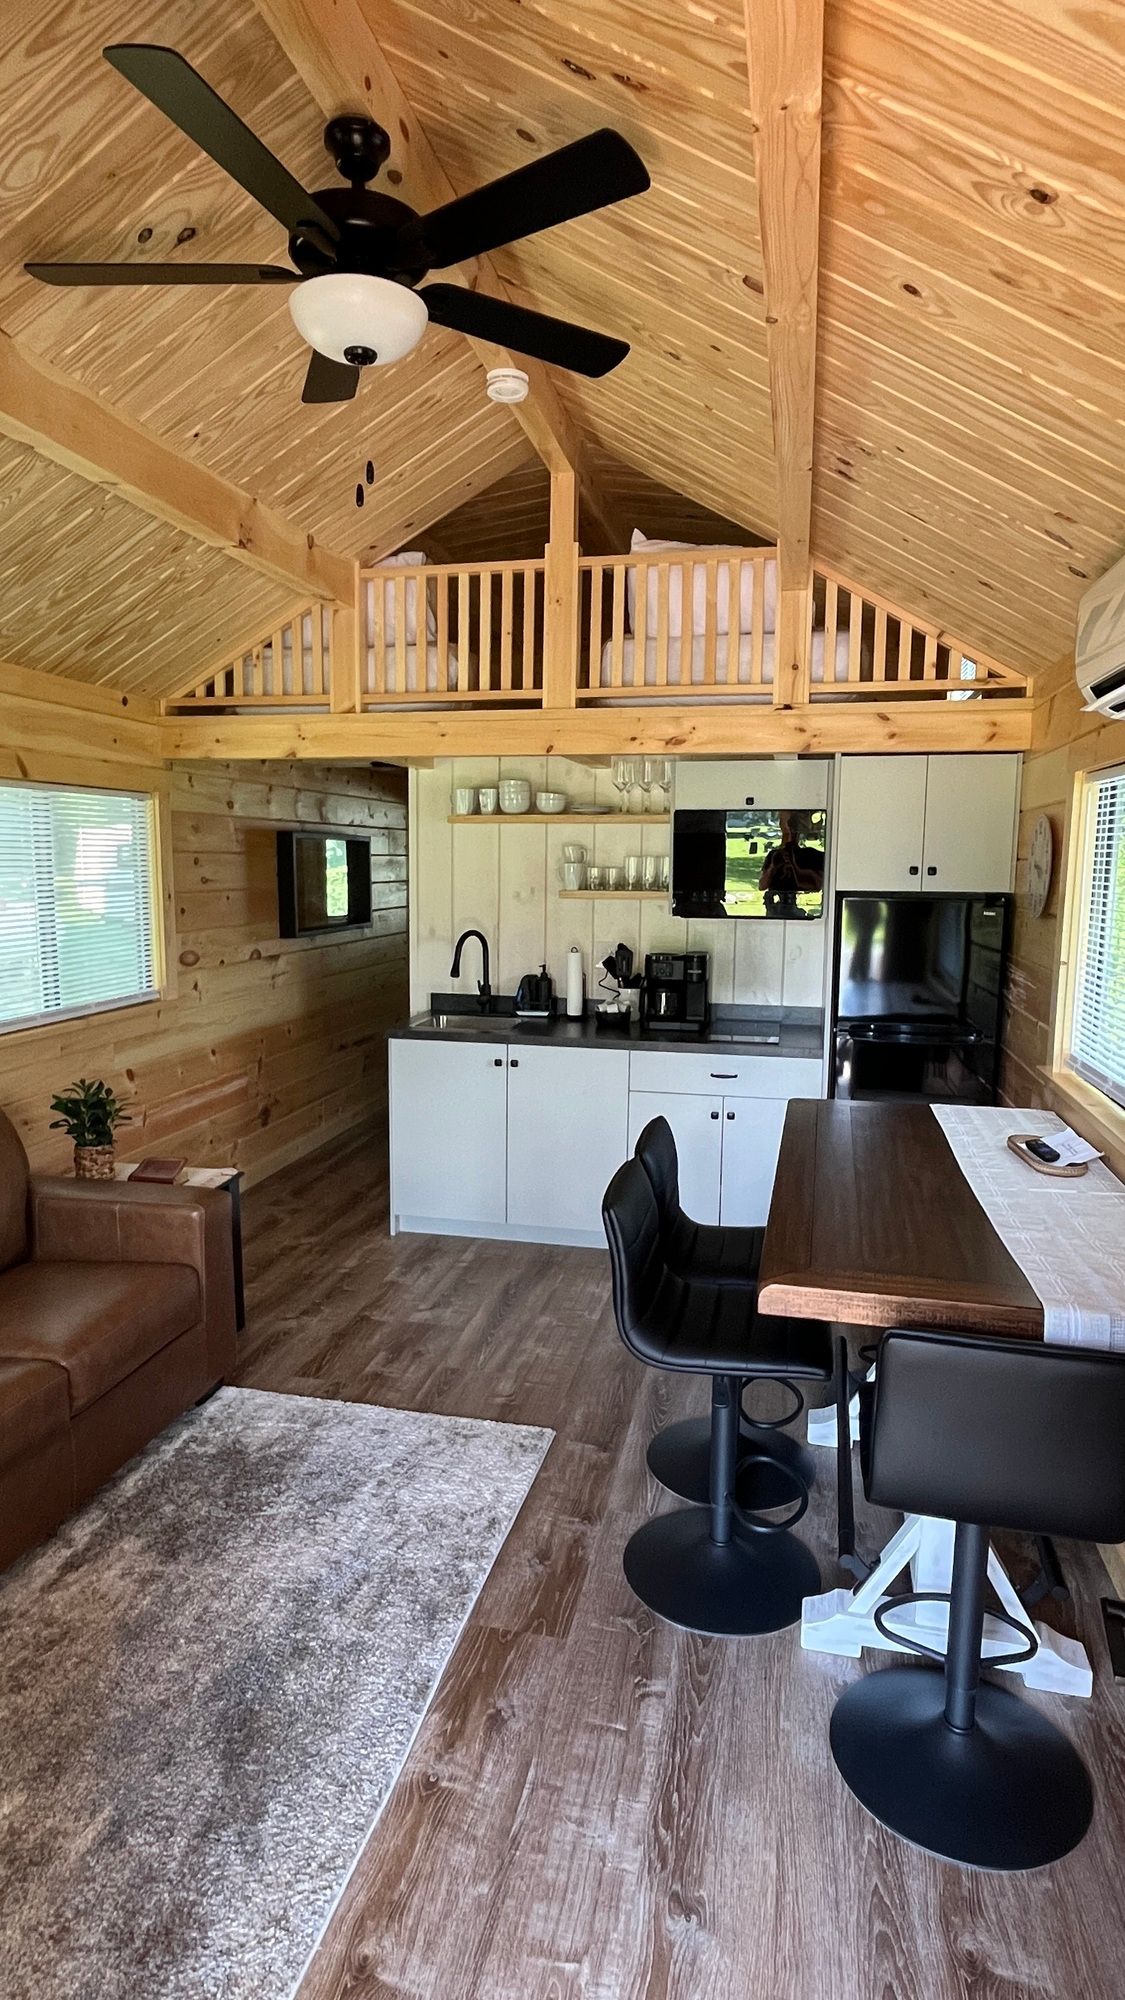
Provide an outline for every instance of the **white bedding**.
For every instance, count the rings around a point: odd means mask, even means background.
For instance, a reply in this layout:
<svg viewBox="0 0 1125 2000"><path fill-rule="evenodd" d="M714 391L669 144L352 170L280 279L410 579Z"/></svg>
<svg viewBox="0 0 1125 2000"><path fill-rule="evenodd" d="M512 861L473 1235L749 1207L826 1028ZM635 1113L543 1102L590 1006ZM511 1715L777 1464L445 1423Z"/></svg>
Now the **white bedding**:
<svg viewBox="0 0 1125 2000"><path fill-rule="evenodd" d="M727 635L719 633L715 641L715 673L719 682L742 689L752 682L754 639L750 633L738 634L736 654ZM670 689L702 684L705 670L706 644L703 634L692 637L689 657L680 637L669 637L667 652L667 683ZM643 671L639 674L636 641L630 636L624 639L622 653L622 689L658 685L658 647L655 638L645 641ZM825 682L825 632L821 630L812 633L810 672L813 683ZM837 682L847 681L849 634L845 628L837 632L832 677ZM763 635L762 680L768 687L773 681L777 635L768 631ZM601 655L600 686L612 686L612 642L606 642ZM766 700L765 693L732 693L730 700ZM711 702L724 699L710 692L698 698Z"/></svg>
<svg viewBox="0 0 1125 2000"><path fill-rule="evenodd" d="M453 646L447 649L445 660L446 669L442 686L441 659L437 645L429 644L423 649L409 644L403 649L401 682L396 648L390 645L384 649L384 671L382 685L388 694L416 693L429 695L457 691L458 655ZM365 684L369 690L375 687L375 648L369 645L367 649ZM473 655L468 655L470 669L474 664Z"/></svg>

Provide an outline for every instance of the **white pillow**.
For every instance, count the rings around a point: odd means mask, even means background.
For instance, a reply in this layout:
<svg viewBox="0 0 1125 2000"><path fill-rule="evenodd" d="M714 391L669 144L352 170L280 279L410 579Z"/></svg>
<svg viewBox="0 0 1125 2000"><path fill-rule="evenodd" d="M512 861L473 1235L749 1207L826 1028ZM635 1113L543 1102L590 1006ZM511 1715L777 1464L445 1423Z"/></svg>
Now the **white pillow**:
<svg viewBox="0 0 1125 2000"><path fill-rule="evenodd" d="M697 636L706 633L706 568L694 562L670 566L668 594L668 636L680 638L683 627L683 583L685 569L692 570L692 634ZM649 553L687 551L694 556L706 556L712 552L709 546L677 541L648 540L639 529L632 532L631 551ZM755 569L748 563L742 567L739 597L738 631L744 636L752 631ZM723 635L730 630L730 574L726 564L720 564L717 577L716 608L716 632ZM771 557L764 566L764 632L776 630L777 590L776 557ZM646 610L646 640L656 638L659 610L659 570L647 571ZM629 568L625 575L630 628L636 633L637 569Z"/></svg>
<svg viewBox="0 0 1125 2000"><path fill-rule="evenodd" d="M419 582L411 579L405 586L405 643L412 647L418 643L418 612ZM383 643L388 647L396 643L396 593L394 585L388 581L383 587ZM382 559L378 568L418 567L427 563L425 551L405 551ZM436 613L425 592L427 640L434 640L437 635ZM371 582L367 586L369 594L368 611L369 621L373 621L375 584Z"/></svg>

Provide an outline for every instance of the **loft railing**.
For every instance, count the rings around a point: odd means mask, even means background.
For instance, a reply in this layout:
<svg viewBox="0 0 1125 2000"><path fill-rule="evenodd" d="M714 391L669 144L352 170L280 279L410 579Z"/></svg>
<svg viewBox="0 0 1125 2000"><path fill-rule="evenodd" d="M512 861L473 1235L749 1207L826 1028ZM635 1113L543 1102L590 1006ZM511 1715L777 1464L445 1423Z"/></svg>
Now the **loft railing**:
<svg viewBox="0 0 1125 2000"><path fill-rule="evenodd" d="M746 698L767 696L772 682L777 564L776 549L721 548L689 559L663 553L579 559L579 641L577 667L577 697L580 702L664 699L673 694Z"/></svg>
<svg viewBox="0 0 1125 2000"><path fill-rule="evenodd" d="M568 559L449 565L377 566L358 572L356 607L302 604L225 655L217 665L163 704L168 711L458 709L544 706L545 659L550 659L550 706L759 703L773 699L778 646L777 551L767 547L711 549L692 556L663 552ZM1028 678L828 569L816 570L809 595L809 623L803 636L810 704L878 698L905 701L1023 698L1031 691Z"/></svg>
<svg viewBox="0 0 1125 2000"><path fill-rule="evenodd" d="M434 706L541 703L544 638L544 563L542 559L462 565L393 566L359 573L359 706L366 708L395 705Z"/></svg>

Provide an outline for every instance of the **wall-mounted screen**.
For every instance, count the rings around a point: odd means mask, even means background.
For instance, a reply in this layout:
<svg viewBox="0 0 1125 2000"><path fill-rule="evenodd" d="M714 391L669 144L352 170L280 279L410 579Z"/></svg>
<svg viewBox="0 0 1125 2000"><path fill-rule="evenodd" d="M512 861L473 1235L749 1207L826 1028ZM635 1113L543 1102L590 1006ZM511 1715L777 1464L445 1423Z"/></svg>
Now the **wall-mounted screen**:
<svg viewBox="0 0 1125 2000"><path fill-rule="evenodd" d="M772 918L784 921L816 920L823 916L827 813L821 808L745 807L726 810L676 810L673 817L672 913L683 918Z"/></svg>
<svg viewBox="0 0 1125 2000"><path fill-rule="evenodd" d="M368 837L318 831L279 831L277 838L279 936L294 937L365 925L371 921L372 910L370 841Z"/></svg>

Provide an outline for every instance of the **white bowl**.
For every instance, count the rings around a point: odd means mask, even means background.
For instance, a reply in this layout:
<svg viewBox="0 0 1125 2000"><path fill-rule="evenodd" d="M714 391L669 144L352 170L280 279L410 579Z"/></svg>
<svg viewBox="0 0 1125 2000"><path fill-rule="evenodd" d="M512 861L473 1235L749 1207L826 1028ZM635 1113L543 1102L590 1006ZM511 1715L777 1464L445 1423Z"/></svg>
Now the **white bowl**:
<svg viewBox="0 0 1125 2000"><path fill-rule="evenodd" d="M501 812L509 814L521 814L528 811L531 800L531 787L528 781L520 779L503 779L499 785L499 801Z"/></svg>
<svg viewBox="0 0 1125 2000"><path fill-rule="evenodd" d="M537 812L548 815L561 814L566 810L568 799L565 793L558 791L541 791L536 794L535 801Z"/></svg>

